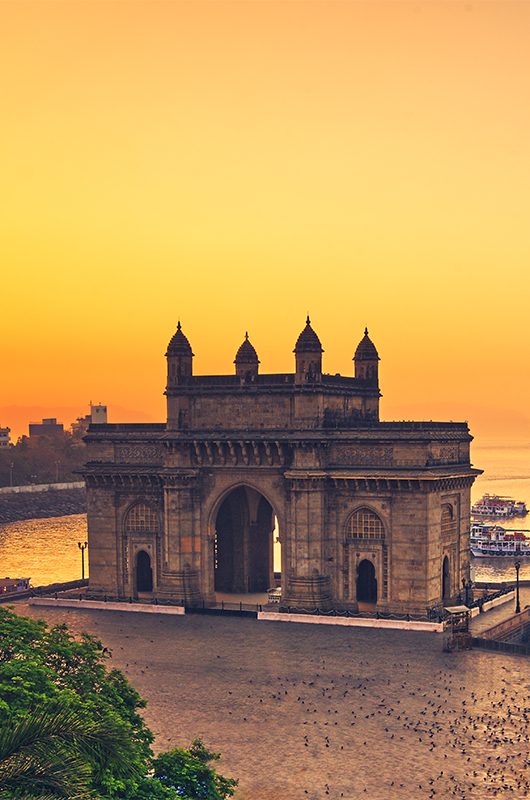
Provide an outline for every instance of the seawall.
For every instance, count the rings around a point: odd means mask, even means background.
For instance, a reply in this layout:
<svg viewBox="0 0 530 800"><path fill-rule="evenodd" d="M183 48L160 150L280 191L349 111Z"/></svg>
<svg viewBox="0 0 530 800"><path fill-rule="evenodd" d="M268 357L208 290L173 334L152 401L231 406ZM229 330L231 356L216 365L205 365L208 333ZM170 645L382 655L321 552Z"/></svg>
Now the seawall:
<svg viewBox="0 0 530 800"><path fill-rule="evenodd" d="M53 484L7 487L0 488L0 523L4 523L36 518L43 518L75 514L86 513L86 496L84 482L77 482L73 483Z"/></svg>

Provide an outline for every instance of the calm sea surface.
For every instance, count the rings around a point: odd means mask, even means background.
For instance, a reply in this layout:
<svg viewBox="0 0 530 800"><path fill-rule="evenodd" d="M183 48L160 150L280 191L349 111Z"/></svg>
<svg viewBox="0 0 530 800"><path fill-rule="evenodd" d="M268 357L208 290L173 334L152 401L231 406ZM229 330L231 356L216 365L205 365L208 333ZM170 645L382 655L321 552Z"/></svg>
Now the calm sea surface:
<svg viewBox="0 0 530 800"><path fill-rule="evenodd" d="M87 539L86 515L74 515L63 517L28 520L0 525L0 576L21 577L30 577L33 585L43 585L57 581L73 580L81 577L81 554L77 544ZM484 474L475 482L472 495L473 500L479 499L484 493L507 495L526 502L530 509L530 446L510 447L490 447L475 445L472 452L473 465L484 470ZM512 560L498 557L474 559L476 580L498 580L515 578ZM525 517L501 523L506 527L530 529L530 515ZM522 560L521 578L530 579L530 557Z"/></svg>

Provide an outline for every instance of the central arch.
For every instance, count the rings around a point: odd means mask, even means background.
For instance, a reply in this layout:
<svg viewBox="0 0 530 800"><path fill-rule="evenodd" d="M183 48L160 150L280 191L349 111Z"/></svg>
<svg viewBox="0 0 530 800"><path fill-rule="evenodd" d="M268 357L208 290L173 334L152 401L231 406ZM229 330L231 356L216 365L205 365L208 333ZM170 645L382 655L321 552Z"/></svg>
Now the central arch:
<svg viewBox="0 0 530 800"><path fill-rule="evenodd" d="M357 601L374 604L377 603L377 582L374 564L369 559L363 559L359 564L358 568L357 585Z"/></svg>
<svg viewBox="0 0 530 800"><path fill-rule="evenodd" d="M233 489L224 499L218 509L215 519L214 562L214 587L216 592L233 593L256 593L265 592L274 585L274 534L276 519L272 506L265 496L255 489L244 484Z"/></svg>

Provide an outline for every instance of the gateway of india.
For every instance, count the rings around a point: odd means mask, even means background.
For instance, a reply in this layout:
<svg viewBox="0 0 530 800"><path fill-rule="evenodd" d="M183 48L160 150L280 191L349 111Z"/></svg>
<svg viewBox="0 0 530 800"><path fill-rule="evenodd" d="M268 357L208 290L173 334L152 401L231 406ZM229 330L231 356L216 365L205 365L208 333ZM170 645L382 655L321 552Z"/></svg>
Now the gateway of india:
<svg viewBox="0 0 530 800"><path fill-rule="evenodd" d="M247 335L236 353L232 375L194 375L192 347L179 325L167 348L167 422L154 424L92 424L85 439L89 457L84 472L87 489L91 592L126 598L145 597L183 602L187 606L215 604L217 595L267 592L279 580L273 564L274 538L281 543L281 607L311 609L373 609L386 612L421 613L454 599L470 576L470 488L478 473L470 464L470 434L466 422L384 422L379 420L379 355L366 330L355 351L353 376L324 374L321 343L308 318L294 348L294 373L261 374L258 356Z"/></svg>

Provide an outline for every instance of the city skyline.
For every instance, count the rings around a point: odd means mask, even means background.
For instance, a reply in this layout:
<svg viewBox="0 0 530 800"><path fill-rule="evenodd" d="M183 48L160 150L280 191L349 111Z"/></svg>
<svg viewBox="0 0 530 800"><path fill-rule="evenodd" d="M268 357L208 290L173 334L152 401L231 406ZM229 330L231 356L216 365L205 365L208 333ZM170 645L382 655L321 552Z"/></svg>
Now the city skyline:
<svg viewBox="0 0 530 800"><path fill-rule="evenodd" d="M0 424L22 432L5 410L31 406L38 416L55 416L54 408L82 408L97 394L129 419L163 419L166 347L179 317L194 349L196 373L227 373L247 329L266 373L293 370L293 346L308 311L324 348L324 371L352 375L352 355L366 324L381 355L382 418L467 419L475 437L529 440L530 378L525 370L528 347L524 302L530 241L526 221L529 178L530 76L527 36L530 8L524 3L70 3L19 3L2 5L3 177L4 304L0 326L3 368Z"/></svg>

